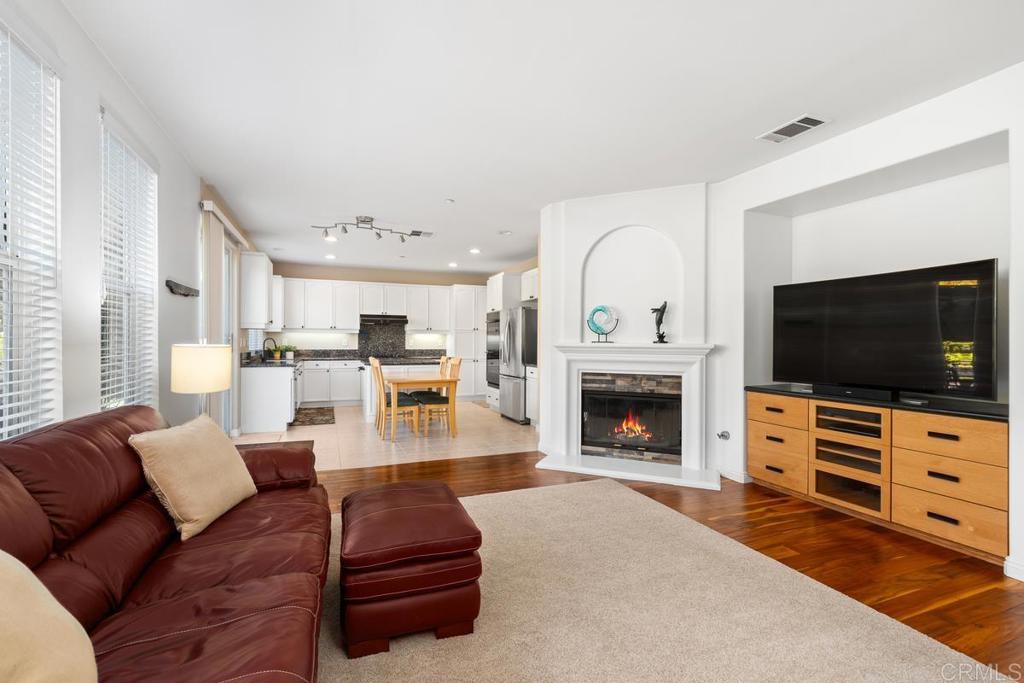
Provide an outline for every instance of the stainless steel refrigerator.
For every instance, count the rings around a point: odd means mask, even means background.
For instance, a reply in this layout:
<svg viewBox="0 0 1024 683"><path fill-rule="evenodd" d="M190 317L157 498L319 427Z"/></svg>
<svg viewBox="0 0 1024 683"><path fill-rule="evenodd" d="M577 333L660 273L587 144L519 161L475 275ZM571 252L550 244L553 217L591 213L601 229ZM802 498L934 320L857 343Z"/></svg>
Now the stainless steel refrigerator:
<svg viewBox="0 0 1024 683"><path fill-rule="evenodd" d="M501 316L500 349L499 409L502 416L523 424L529 423L526 413L526 365L536 365L537 351L537 310L529 307L517 307L503 310Z"/></svg>

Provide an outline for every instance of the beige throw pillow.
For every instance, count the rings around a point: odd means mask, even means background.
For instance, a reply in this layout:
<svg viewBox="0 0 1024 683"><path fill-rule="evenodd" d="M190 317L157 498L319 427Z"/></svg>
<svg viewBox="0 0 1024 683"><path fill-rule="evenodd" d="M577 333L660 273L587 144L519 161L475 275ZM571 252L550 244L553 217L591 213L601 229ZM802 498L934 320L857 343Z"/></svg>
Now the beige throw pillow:
<svg viewBox="0 0 1024 683"><path fill-rule="evenodd" d="M0 653L0 680L22 683L96 683L98 676L93 647L89 637L79 622L59 603L23 562L0 550Z"/></svg>
<svg viewBox="0 0 1024 683"><path fill-rule="evenodd" d="M184 425L132 435L128 441L140 456L147 481L174 520L184 542L195 536L228 510L257 492L254 482L236 448L216 423L206 415L202 415Z"/></svg>

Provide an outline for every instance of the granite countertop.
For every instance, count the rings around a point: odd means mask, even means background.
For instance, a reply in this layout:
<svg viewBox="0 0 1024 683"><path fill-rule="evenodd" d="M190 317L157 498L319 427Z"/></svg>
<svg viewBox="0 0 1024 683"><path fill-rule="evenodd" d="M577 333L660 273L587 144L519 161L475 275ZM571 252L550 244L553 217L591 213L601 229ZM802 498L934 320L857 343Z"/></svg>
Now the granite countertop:
<svg viewBox="0 0 1024 683"><path fill-rule="evenodd" d="M252 360L250 361L244 361L240 364L242 368L267 367L296 367L298 361L292 360L282 360L278 361L272 360Z"/></svg>

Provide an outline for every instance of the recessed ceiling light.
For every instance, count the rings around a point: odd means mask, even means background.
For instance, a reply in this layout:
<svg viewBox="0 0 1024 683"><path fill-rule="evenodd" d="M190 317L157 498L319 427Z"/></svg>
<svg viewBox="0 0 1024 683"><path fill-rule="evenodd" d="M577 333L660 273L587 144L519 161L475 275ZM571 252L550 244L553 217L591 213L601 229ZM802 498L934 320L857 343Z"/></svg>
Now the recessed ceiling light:
<svg viewBox="0 0 1024 683"><path fill-rule="evenodd" d="M448 267L453 268L457 268L458 266L457 262L449 262Z"/></svg>
<svg viewBox="0 0 1024 683"><path fill-rule="evenodd" d="M325 258L329 260L333 260L336 258L334 254L327 254L326 253Z"/></svg>
<svg viewBox="0 0 1024 683"><path fill-rule="evenodd" d="M469 253L475 255L480 254L480 249L475 247L469 249Z"/></svg>
<svg viewBox="0 0 1024 683"><path fill-rule="evenodd" d="M453 198L448 198L444 199L444 201L445 203L450 205L455 203L456 200Z"/></svg>
<svg viewBox="0 0 1024 683"><path fill-rule="evenodd" d="M508 230L502 230L497 233L501 236L507 237L512 235L512 231Z"/></svg>

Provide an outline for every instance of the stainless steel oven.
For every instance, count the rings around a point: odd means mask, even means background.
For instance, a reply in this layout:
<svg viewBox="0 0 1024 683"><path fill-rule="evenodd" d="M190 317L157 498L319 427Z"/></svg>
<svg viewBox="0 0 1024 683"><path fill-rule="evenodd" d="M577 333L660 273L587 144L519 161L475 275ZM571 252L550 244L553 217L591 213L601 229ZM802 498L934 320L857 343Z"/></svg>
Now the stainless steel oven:
<svg viewBox="0 0 1024 683"><path fill-rule="evenodd" d="M501 342L500 323L501 314L497 312L491 312L486 315L486 376L487 384L494 388L499 388L500 368L500 352Z"/></svg>

